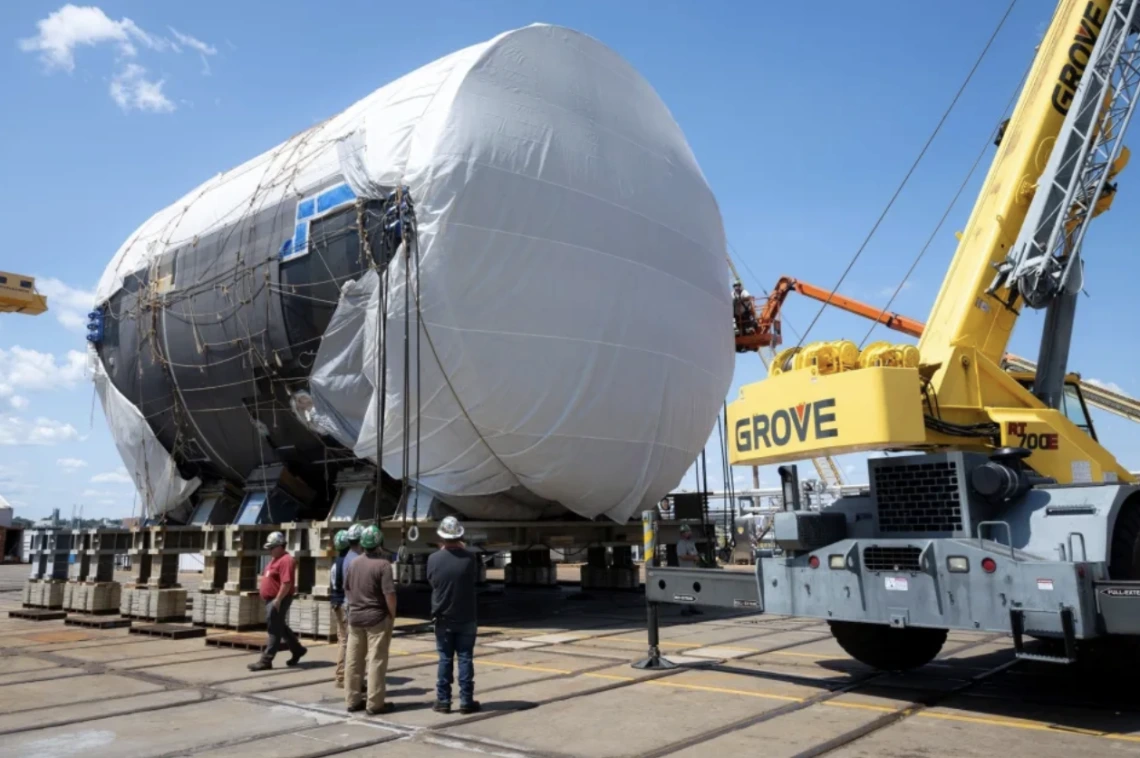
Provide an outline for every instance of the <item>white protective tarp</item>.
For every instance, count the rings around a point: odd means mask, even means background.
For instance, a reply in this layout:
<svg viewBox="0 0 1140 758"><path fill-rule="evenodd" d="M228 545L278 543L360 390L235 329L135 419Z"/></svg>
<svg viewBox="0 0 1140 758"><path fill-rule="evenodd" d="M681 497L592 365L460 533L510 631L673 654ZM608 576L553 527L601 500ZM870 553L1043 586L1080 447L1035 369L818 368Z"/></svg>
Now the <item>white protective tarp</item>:
<svg viewBox="0 0 1140 758"><path fill-rule="evenodd" d="M201 483L197 478L187 480L182 478L172 457L154 434L140 410L125 397L110 380L97 358L93 363L95 389L100 399L111 435L149 517L155 517L184 504Z"/></svg>
<svg viewBox="0 0 1140 758"><path fill-rule="evenodd" d="M462 511L467 501L484 513L503 502L501 517L538 516L555 507L624 521L675 487L708 438L730 383L734 361L723 226L716 202L681 131L655 91L628 63L598 41L564 28L535 24L442 58L376 91L344 112L202 186L147 221L114 257L96 291L102 301L157 254L342 177L360 197L381 197L398 185L408 186L419 222L419 283L422 329L414 305L405 317L403 262L390 272L383 466L393 476L401 476L405 408L412 412L409 469L418 470L420 483ZM379 280L362 280L347 289L313 370L313 398L324 419L337 423L336 436L362 456L375 459ZM404 318L410 322L410 374L421 373L404 392ZM363 335L355 339L350 325L363 322Z"/></svg>

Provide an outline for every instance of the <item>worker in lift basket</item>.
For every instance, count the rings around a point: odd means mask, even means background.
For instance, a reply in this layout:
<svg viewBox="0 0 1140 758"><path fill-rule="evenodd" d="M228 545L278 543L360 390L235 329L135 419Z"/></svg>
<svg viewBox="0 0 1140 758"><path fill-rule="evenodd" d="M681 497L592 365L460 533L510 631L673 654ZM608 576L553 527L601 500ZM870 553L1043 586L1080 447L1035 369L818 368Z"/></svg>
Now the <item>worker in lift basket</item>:
<svg viewBox="0 0 1140 758"><path fill-rule="evenodd" d="M700 557L693 537L691 527L687 524L682 524L680 528L680 538L677 543L676 548L678 563L680 568L699 568L700 562ZM702 614L696 607L685 606L680 613L685 616Z"/></svg>
<svg viewBox="0 0 1140 758"><path fill-rule="evenodd" d="M737 334L750 334L754 332L756 325L753 318L752 297L743 287L741 282L737 281L733 285L733 305Z"/></svg>
<svg viewBox="0 0 1140 758"><path fill-rule="evenodd" d="M441 521L436 533L442 541L441 548L430 556L427 565L427 577L432 590L431 610L439 659L437 676L436 697L433 710L440 713L450 713L454 662L458 658L460 713L471 714L480 711L480 704L474 700L474 670L473 659L477 630L476 603L476 589L479 573L479 559L464 547L462 540L465 530L455 516L448 516Z"/></svg>
<svg viewBox="0 0 1140 758"><path fill-rule="evenodd" d="M378 552L383 540L381 531L375 526L367 526L361 535L360 543L365 552L354 560L345 572L344 586L348 610L348 642L346 654L346 709L351 712L367 709L369 715L385 714L393 710L393 704L386 702L386 675L389 658L389 650L396 611L396 591L391 564ZM364 675L367 667L367 699L364 693Z"/></svg>
<svg viewBox="0 0 1140 758"><path fill-rule="evenodd" d="M345 558L350 552L350 547L347 530L340 530L334 536L334 547L337 552L331 567L329 592L330 604L338 642L338 649L335 673L336 687L343 689L345 676L345 660L348 636L344 586L344 570Z"/></svg>
<svg viewBox="0 0 1140 758"><path fill-rule="evenodd" d="M285 550L285 536L280 532L274 532L269 535L264 547L270 551L271 559L260 582L260 595L266 604L267 644L260 659L247 667L253 672L271 669L273 660L283 640L293 655L285 664L289 667L296 666L307 651L288 625L288 613L295 590L295 574L293 557Z"/></svg>

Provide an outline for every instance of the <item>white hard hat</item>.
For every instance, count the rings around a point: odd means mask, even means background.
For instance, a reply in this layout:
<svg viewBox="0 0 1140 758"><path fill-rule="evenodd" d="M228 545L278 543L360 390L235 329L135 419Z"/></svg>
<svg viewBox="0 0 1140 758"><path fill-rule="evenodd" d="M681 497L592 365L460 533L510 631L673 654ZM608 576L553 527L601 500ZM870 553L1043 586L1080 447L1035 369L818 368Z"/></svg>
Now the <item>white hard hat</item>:
<svg viewBox="0 0 1140 758"><path fill-rule="evenodd" d="M447 516L441 522L437 530L438 536L445 540L457 540L463 537L465 532L464 528L457 518L453 516Z"/></svg>
<svg viewBox="0 0 1140 758"><path fill-rule="evenodd" d="M359 524L353 524L347 531L347 538L350 543L359 542L363 534L364 527Z"/></svg>
<svg viewBox="0 0 1140 758"><path fill-rule="evenodd" d="M264 546L265 550L277 546L284 546L286 543L285 537L283 533L279 531L275 531L269 535Z"/></svg>

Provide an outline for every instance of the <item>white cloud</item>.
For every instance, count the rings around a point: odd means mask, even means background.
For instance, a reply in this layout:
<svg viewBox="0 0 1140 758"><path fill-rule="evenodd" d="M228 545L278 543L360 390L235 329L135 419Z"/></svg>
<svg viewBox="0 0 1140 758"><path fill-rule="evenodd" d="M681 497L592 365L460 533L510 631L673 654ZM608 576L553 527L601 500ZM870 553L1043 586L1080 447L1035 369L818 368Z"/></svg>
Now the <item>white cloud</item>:
<svg viewBox="0 0 1140 758"><path fill-rule="evenodd" d="M112 491L93 489L85 489L82 493L82 497L101 498L106 498L119 496L120 493L116 493Z"/></svg>
<svg viewBox="0 0 1140 758"><path fill-rule="evenodd" d="M124 110L128 111L132 108L148 112L173 112L176 108L175 104L163 94L164 80L153 80L146 77L146 68L134 63L128 63L110 82L110 93L113 100Z"/></svg>
<svg viewBox="0 0 1140 758"><path fill-rule="evenodd" d="M217 48L195 37L170 28L175 40L145 31L129 18L112 19L99 7L67 4L37 22L37 35L17 41L22 51L39 54L48 71L61 70L72 72L76 69L76 50L81 47L112 46L118 53L116 64L118 69L111 80L110 95L123 110L136 109L149 112L171 112L176 106L163 92L164 80L156 80L146 76L146 67L127 59L138 59L140 47L159 53L171 52L182 53L184 48L197 53L202 61L204 75L211 73L207 56L217 55Z"/></svg>
<svg viewBox="0 0 1140 758"><path fill-rule="evenodd" d="M1111 392L1127 395L1127 391L1117 383L1102 380L1094 378L1090 378L1083 381L1089 384L1095 385Z"/></svg>
<svg viewBox="0 0 1140 758"><path fill-rule="evenodd" d="M61 458L56 461L57 466L69 473L77 471L78 469L86 467L88 464L85 460L73 458Z"/></svg>
<svg viewBox="0 0 1140 758"><path fill-rule="evenodd" d="M57 359L54 355L17 346L6 350L0 347L0 397L12 396L19 389L38 391L73 388L84 377L87 365L87 354L71 349L62 359Z"/></svg>
<svg viewBox="0 0 1140 758"><path fill-rule="evenodd" d="M17 416L0 414L0 445L52 445L81 438L78 431L70 424L42 417L37 418L32 422Z"/></svg>
<svg viewBox="0 0 1140 758"><path fill-rule="evenodd" d="M48 69L61 69L71 72L75 67L74 50L80 46L94 46L106 43L116 45L121 56L130 57L137 55L136 42L153 49L161 50L170 48L169 41L154 37L144 31L127 17L117 21L111 19L98 7L67 4L37 23L38 34L34 37L20 40L18 44L21 50L28 52L39 52Z"/></svg>
<svg viewBox="0 0 1140 758"><path fill-rule="evenodd" d="M29 401L27 398L20 395L12 395L9 399L9 404L16 409L21 409L25 408L29 405Z"/></svg>
<svg viewBox="0 0 1140 758"><path fill-rule="evenodd" d="M202 75L209 75L211 71L207 56L212 56L217 54L216 48L190 35L186 35L171 27L169 27L177 42L199 53L203 66Z"/></svg>
<svg viewBox="0 0 1140 758"><path fill-rule="evenodd" d="M93 291L74 288L55 278L49 277L43 278L37 277L36 284L37 290L48 297L49 311L54 312L58 321L69 330L81 333L86 333L87 315L93 307L95 298Z"/></svg>
<svg viewBox="0 0 1140 758"><path fill-rule="evenodd" d="M113 483L130 484L134 482L129 475L125 467L119 467L116 471L110 472L106 472L93 476L90 481L93 483Z"/></svg>

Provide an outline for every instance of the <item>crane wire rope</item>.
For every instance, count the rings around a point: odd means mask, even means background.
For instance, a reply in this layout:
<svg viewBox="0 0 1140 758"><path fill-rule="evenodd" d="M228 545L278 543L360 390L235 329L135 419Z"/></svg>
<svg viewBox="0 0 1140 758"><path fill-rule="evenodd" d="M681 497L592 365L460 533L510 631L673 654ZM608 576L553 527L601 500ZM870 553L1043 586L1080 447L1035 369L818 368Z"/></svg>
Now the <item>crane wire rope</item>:
<svg viewBox="0 0 1140 758"><path fill-rule="evenodd" d="M1004 13L960 86L932 132L877 219L848 264L834 287L832 287L827 299L823 302L796 345L797 349L801 347L814 326L832 300L835 293L842 284L864 251L923 159L985 57L1016 4L1018 0L1011 0Z"/></svg>
<svg viewBox="0 0 1140 758"><path fill-rule="evenodd" d="M1002 118L990 132L978 153L973 163L941 217L907 271L878 315L873 321L859 344L859 349L862 349L882 320L927 252L973 176L989 148L997 138L1001 128L1001 122L1010 111L1027 78L1032 66L1032 58L1002 112Z"/></svg>

